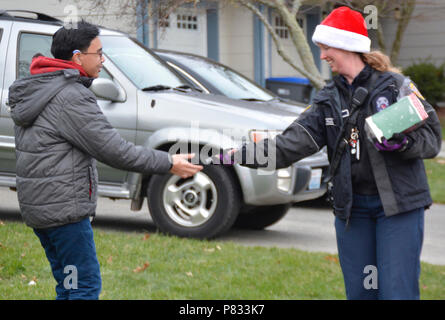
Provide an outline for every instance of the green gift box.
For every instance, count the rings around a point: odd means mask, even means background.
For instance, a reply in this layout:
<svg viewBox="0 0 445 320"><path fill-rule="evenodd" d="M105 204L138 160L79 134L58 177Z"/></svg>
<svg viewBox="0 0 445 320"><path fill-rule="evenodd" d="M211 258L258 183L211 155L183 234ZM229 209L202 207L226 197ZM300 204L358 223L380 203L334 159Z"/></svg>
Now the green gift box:
<svg viewBox="0 0 445 320"><path fill-rule="evenodd" d="M419 99L413 92L411 94L403 98L381 111L367 118L365 124L368 133L381 144L383 139L389 140L395 133L406 133L415 129L424 123L428 116L421 101Z"/></svg>

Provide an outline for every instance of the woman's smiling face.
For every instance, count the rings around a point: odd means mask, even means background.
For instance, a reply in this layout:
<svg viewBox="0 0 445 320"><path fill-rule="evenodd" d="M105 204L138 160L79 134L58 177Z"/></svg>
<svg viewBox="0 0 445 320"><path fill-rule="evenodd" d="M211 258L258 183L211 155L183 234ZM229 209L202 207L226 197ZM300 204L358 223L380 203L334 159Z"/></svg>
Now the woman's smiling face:
<svg viewBox="0 0 445 320"><path fill-rule="evenodd" d="M340 49L330 47L323 44L319 44L320 50L320 60L324 60L328 63L330 67L332 72L337 72L335 73L343 74L347 73L348 60L350 59L351 52Z"/></svg>

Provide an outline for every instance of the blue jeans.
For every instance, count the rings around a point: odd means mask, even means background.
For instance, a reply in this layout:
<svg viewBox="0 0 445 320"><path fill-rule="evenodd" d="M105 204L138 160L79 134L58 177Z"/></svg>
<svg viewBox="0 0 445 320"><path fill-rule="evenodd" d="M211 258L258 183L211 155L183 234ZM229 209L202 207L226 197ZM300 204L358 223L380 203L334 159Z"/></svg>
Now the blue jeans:
<svg viewBox="0 0 445 320"><path fill-rule="evenodd" d="M423 242L424 218L424 208L417 209L386 218L379 195L366 196L362 195L354 195L352 212L348 227L346 228L346 221L336 218L335 223L339 258L344 278L347 299L419 299L420 255Z"/></svg>
<svg viewBox="0 0 445 320"><path fill-rule="evenodd" d="M56 290L58 300L98 299L101 288L101 279L99 263L97 259L92 227L88 217L76 223L73 223L57 227L33 230L40 240L41 244L44 249L52 270L53 275L57 283Z"/></svg>

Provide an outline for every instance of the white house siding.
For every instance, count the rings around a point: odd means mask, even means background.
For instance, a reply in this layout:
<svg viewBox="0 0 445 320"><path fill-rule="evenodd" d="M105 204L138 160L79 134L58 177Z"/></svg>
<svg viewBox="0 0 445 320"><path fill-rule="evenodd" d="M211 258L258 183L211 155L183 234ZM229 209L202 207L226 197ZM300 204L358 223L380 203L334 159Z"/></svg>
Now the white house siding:
<svg viewBox="0 0 445 320"><path fill-rule="evenodd" d="M220 6L219 16L220 44L220 62L229 66L242 73L251 79L254 79L254 58L253 35L254 31L253 24L253 14L248 10L242 7L224 6ZM265 78L274 77L290 77L288 76L302 77L299 73L286 63L277 52L276 47L271 37L265 28L263 41L264 49L264 62ZM297 62L301 64L301 61L290 39L281 39L284 47ZM329 75L329 69L323 68L326 74ZM269 15L265 11L264 15Z"/></svg>
<svg viewBox="0 0 445 320"><path fill-rule="evenodd" d="M169 26L161 28L157 30L157 48L187 52L207 56L207 29L206 10L202 8L193 8L187 9L183 8L177 10L169 16L168 21ZM193 20L189 21L183 18L196 18L196 21ZM180 26L178 28L178 22Z"/></svg>
<svg viewBox="0 0 445 320"><path fill-rule="evenodd" d="M445 1L437 0L427 0L429 1L418 0L413 16L405 32L400 51L399 59L393 63L402 67L406 67L420 59L424 59L431 58L431 61L438 65L445 62ZM391 48L395 36L397 25L392 18L391 20L384 20L384 29L386 44L387 48Z"/></svg>
<svg viewBox="0 0 445 320"><path fill-rule="evenodd" d="M274 42L271 36L266 32L267 37L267 41L265 43L269 50L270 47L270 54L268 51L267 54L272 56L269 59L271 65L268 72L267 77L301 77L301 75L287 63L283 59L278 53ZM300 59L296 49L292 42L289 34L287 38L279 38L284 48L297 63L297 64L301 65L301 59ZM271 24L274 26L275 16L272 12L271 18L272 18Z"/></svg>
<svg viewBox="0 0 445 320"><path fill-rule="evenodd" d="M9 10L26 10L40 12L52 16L60 16L64 15L64 6L57 0L30 1L24 0L0 0L0 9Z"/></svg>
<svg viewBox="0 0 445 320"><path fill-rule="evenodd" d="M220 7L219 14L219 52L220 62L229 66L251 79L255 78L254 77L253 27L253 17L251 12L244 8L228 6L225 5Z"/></svg>
<svg viewBox="0 0 445 320"><path fill-rule="evenodd" d="M109 28L118 30L129 34L132 36L136 36L136 20L135 16L131 14L131 9L126 12L121 12L117 6L118 0L112 1L105 14L103 11L90 12L89 8L91 1L85 0L80 2L69 0L41 0L37 1L21 0L1 0L0 5L0 9L13 10L11 9L28 10L43 13L65 21L72 15L74 19L76 17L83 18L87 21L93 23Z"/></svg>

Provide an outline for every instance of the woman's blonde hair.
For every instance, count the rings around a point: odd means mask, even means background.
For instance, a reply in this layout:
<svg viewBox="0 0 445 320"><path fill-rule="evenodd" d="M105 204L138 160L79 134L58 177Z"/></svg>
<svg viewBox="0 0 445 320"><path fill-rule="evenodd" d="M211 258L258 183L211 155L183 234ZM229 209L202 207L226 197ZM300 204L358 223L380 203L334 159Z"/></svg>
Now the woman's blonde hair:
<svg viewBox="0 0 445 320"><path fill-rule="evenodd" d="M391 62L389 57L380 51L372 51L368 53L360 53L361 58L365 63L370 65L373 68L379 71L384 72L390 71L402 74L401 70L393 66Z"/></svg>

